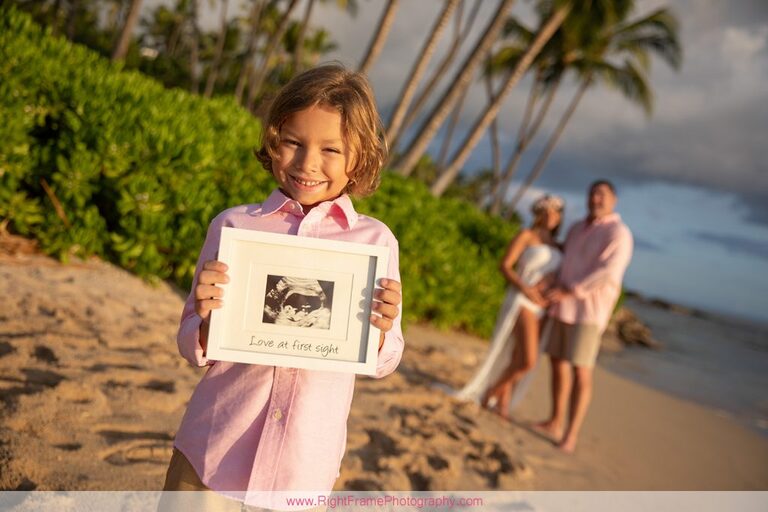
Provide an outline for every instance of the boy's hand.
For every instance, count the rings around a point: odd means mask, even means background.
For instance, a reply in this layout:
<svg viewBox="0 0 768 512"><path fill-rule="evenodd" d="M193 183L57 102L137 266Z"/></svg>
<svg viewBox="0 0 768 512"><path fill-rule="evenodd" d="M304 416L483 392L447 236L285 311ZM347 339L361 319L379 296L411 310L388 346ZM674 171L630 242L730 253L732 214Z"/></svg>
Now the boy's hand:
<svg viewBox="0 0 768 512"><path fill-rule="evenodd" d="M381 333L379 348L380 349L384 340L384 334L392 328L394 320L399 313L398 305L401 303L401 283L394 280L385 278L380 280L381 289L376 289L373 294L374 299L372 307L372 311L378 314L372 314L370 318L371 324L380 329Z"/></svg>
<svg viewBox="0 0 768 512"><path fill-rule="evenodd" d="M199 275L197 284L194 289L195 297L195 311L203 320L206 324L209 322L211 309L220 309L223 305L223 299L224 291L215 284L229 283L229 278L226 273L228 267L225 263L215 260L209 260L204 263L203 268Z"/></svg>

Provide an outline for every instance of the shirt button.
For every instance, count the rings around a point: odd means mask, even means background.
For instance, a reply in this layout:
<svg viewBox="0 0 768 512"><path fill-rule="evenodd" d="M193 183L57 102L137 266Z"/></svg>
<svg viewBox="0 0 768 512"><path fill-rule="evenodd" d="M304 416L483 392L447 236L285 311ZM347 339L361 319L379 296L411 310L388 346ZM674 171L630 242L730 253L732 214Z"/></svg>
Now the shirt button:
<svg viewBox="0 0 768 512"><path fill-rule="evenodd" d="M280 409L275 409L272 416L275 421L279 421L282 417L282 413Z"/></svg>

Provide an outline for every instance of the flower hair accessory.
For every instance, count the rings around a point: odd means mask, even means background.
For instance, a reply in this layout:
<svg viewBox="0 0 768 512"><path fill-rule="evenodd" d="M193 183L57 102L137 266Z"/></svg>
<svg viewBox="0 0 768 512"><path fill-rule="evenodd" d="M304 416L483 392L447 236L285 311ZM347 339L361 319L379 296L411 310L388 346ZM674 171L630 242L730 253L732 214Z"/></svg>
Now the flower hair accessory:
<svg viewBox="0 0 768 512"><path fill-rule="evenodd" d="M564 207L564 202L561 197L547 194L537 199L532 205L531 210L533 214L538 214L552 208L557 211L562 211Z"/></svg>

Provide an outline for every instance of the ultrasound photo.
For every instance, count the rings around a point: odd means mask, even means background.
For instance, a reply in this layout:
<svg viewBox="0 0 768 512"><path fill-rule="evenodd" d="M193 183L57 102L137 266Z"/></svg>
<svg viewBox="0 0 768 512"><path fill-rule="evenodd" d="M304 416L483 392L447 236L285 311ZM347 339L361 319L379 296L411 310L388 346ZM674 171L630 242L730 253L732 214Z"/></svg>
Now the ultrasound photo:
<svg viewBox="0 0 768 512"><path fill-rule="evenodd" d="M332 303L334 282L305 278L276 275L267 275L263 316L262 322L280 325L320 329L330 329Z"/></svg>

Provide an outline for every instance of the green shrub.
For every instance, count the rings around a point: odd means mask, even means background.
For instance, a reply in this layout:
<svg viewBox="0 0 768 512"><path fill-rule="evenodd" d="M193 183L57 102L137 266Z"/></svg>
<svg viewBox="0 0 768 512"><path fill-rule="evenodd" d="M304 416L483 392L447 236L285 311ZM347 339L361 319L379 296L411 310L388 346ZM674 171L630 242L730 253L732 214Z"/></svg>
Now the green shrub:
<svg viewBox="0 0 768 512"><path fill-rule="evenodd" d="M0 220L14 231L37 238L45 251L57 257L98 255L145 277L168 279L188 288L209 221L221 210L237 204L261 202L275 185L251 153L259 141L260 124L230 98L207 100L179 90L168 90L140 73L123 71L90 50L53 36L13 9L0 8L0 151ZM444 328L460 328L486 336L490 334L503 293L503 281L496 267L516 226L485 215L467 203L453 199L434 199L424 185L386 172L381 189L372 197L358 202L360 210L387 223L400 241L406 321L425 320Z"/></svg>
<svg viewBox="0 0 768 512"><path fill-rule="evenodd" d="M192 254L198 252L210 218L233 201L258 200L271 190L271 180L251 154L259 138L260 125L230 98L206 100L179 90L170 90L136 72L125 72L88 49L52 36L15 10L1 10L0 19L0 114L5 121L0 129L0 214L17 232L37 237L46 252L64 258L71 254L82 256L98 254L144 276L169 278L188 286L194 269ZM43 184L48 183L51 194L46 193ZM63 216L53 206L60 203Z"/></svg>
<svg viewBox="0 0 768 512"><path fill-rule="evenodd" d="M492 332L496 314L503 298L504 282L498 269L499 262L517 227L500 219L484 214L468 203L456 199L434 198L424 184L387 173L379 190L370 198L359 202L359 209L385 222L397 236L400 246L400 268L403 279L405 320L426 320L442 328L460 328L486 336Z"/></svg>

